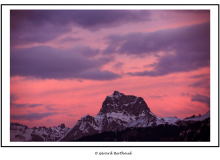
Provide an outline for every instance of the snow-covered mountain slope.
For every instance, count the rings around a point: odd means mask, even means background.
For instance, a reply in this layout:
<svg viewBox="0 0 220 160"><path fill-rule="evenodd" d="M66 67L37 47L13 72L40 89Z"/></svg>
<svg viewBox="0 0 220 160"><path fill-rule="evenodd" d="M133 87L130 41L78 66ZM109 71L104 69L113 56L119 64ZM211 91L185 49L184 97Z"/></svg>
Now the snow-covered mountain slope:
<svg viewBox="0 0 220 160"><path fill-rule="evenodd" d="M198 116L194 118L189 118L182 120L185 121L201 121L205 120L205 119L210 117L210 111L207 112L207 113L201 116Z"/></svg>
<svg viewBox="0 0 220 160"><path fill-rule="evenodd" d="M177 125L176 123L179 121L183 120L177 117L167 117L159 118L161 117L156 117L156 120L154 121L149 121L147 116L144 117L142 117L134 121L129 122L126 126L127 127L146 127L159 125L164 124Z"/></svg>
<svg viewBox="0 0 220 160"><path fill-rule="evenodd" d="M147 117L147 121L149 122L153 122L156 120L156 116L153 115L147 105L143 99L144 98L128 95L127 96L122 93L116 91L111 95L106 97L105 101L104 101L99 113L94 117L88 115L80 119L77 123L72 129L62 140L62 141L66 141L72 139L77 139L83 136L108 131L113 131L122 130L128 127L129 122L131 126L132 125L131 121L135 121L139 119L143 119L143 117Z"/></svg>
<svg viewBox="0 0 220 160"><path fill-rule="evenodd" d="M53 128L49 127L50 128L43 127L35 128L37 127L32 128L28 128L27 126L17 123L11 123L10 126L10 141L56 141L66 134L65 133L71 128L66 128L64 124L62 124L57 127L54 126Z"/></svg>

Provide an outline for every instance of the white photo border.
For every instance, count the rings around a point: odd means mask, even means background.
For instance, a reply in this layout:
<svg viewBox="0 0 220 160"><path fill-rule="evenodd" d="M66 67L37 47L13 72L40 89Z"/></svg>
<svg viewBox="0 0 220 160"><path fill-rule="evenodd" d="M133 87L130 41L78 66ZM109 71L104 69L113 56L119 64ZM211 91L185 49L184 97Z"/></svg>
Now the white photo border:
<svg viewBox="0 0 220 160"><path fill-rule="evenodd" d="M219 47L218 49L219 40L218 33L219 25L218 14L219 10L218 5L179 5L180 4L174 5L121 5L38 5L31 5L2 5L2 59L2 110L1 114L2 118L2 122L1 146L4 147L10 146L17 147L23 147L27 146L42 147L48 146L49 147L63 147L61 146L70 147L78 147L82 146L91 147L95 147L104 146L108 147L115 146L120 147L118 146L126 147L130 146L135 147L135 146L144 147L190 147L194 146L201 147L206 147L210 146L214 147L219 147L219 110L218 106L219 104L218 99L219 95L218 88L218 83L219 77L218 68L219 64L218 60ZM211 42L210 49L210 113L210 119L211 123L210 132L210 142L125 142L127 143L121 142L71 142L73 143L65 142L54 143L50 142L10 142L10 10L13 9L67 9L148 9L153 10L157 9L164 10L179 10L177 9L186 10L195 9L210 10L210 44Z"/></svg>

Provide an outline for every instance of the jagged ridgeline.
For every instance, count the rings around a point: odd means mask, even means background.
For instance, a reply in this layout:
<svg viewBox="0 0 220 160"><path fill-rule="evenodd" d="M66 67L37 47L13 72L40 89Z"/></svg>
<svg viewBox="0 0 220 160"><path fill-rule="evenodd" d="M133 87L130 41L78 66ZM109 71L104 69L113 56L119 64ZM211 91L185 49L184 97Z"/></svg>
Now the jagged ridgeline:
<svg viewBox="0 0 220 160"><path fill-rule="evenodd" d="M81 118L73 128L69 129L65 129L65 126L60 129L61 127L56 128L56 127L49 131L45 129L44 132L32 132L30 131L27 133L24 131L27 135L31 133L29 140L31 139L37 141L36 139L42 138L41 141L99 141L128 141L126 140L142 141L207 141L209 138L210 129L209 128L210 122L206 120L211 116L209 112L202 116L196 116L185 119L181 119L177 117L165 117L161 118L154 115L146 103L143 98L130 95L126 95L115 90L112 95L106 97L98 114L94 116L87 115ZM123 138L123 134L128 135L127 130L130 134L130 131L137 135L141 134L142 136L135 137L131 138ZM198 123L203 123L208 128L202 129L201 124L196 124L198 120ZM192 133L195 137L193 138L186 136ZM205 136L197 134L198 133L204 134L201 132L205 132ZM105 139L105 135L112 138L109 139ZM194 123L197 127L192 127ZM144 132L148 135L143 136ZM99 139L93 137L97 137L98 134ZM23 136L18 134L17 134L17 136ZM173 131L171 134L171 130ZM117 132L117 136L115 135ZM12 135L16 136L16 134ZM122 134L122 136L118 135ZM198 139L194 138L197 137Z"/></svg>
<svg viewBox="0 0 220 160"><path fill-rule="evenodd" d="M11 123L10 126L10 141L57 141L67 133L70 129L69 127L65 127L65 124L62 124L56 127L57 126L47 128L45 126L37 128L38 127L28 128L27 126L17 123Z"/></svg>
<svg viewBox="0 0 220 160"><path fill-rule="evenodd" d="M186 121L185 124L177 125L162 124L157 126L149 127L126 128L125 130L117 131L110 131L96 134L80 138L76 140L72 140L75 141L92 142L113 141L123 142L126 141L161 141L161 142L166 141L210 141L210 118L208 118L202 121Z"/></svg>

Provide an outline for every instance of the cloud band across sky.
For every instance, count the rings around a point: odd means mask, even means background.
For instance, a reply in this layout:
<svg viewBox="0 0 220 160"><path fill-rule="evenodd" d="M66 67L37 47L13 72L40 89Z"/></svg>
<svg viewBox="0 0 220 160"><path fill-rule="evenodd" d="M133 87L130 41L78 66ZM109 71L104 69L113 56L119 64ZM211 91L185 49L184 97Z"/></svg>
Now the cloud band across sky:
<svg viewBox="0 0 220 160"><path fill-rule="evenodd" d="M15 115L11 115L11 119L12 118L16 120L27 120L31 121L43 119L43 118L52 116L53 115L58 114L55 112L47 112L43 113L33 113L25 114Z"/></svg>
<svg viewBox="0 0 220 160"><path fill-rule="evenodd" d="M11 45L25 44L29 43L33 43L37 42L38 43L47 42L65 33L71 32L71 26L76 26L91 31L97 31L103 28L109 28L132 22L149 21L150 12L147 10L136 10L138 11L132 10L11 10L10 14L11 40ZM41 32L38 32L40 28Z"/></svg>
<svg viewBox="0 0 220 160"><path fill-rule="evenodd" d="M33 77L39 79L70 79L75 78L95 80L110 80L120 78L120 75L106 70L102 71L99 68L110 62L115 60L109 57L105 58L87 59L80 55L73 52L75 51L64 51L60 49L51 48L51 47L40 46L36 47L24 49L17 49L11 51L11 56L10 61L11 65L10 72L12 77L14 76Z"/></svg>
<svg viewBox="0 0 220 160"><path fill-rule="evenodd" d="M146 56L152 55L157 56L158 54L158 59L153 66L155 67L152 71L147 70L140 72L129 72L126 74L133 76L162 76L170 73L181 72L186 72L196 70L203 67L208 67L210 64L210 23L203 23L199 24L190 26L186 26L174 29L170 29L162 30L157 31L148 33L131 33L127 35L122 36L118 35L110 35L108 38L109 42L109 46L104 50L104 54L124 54L132 56ZM162 51L167 53L164 56L160 56L158 53Z"/></svg>

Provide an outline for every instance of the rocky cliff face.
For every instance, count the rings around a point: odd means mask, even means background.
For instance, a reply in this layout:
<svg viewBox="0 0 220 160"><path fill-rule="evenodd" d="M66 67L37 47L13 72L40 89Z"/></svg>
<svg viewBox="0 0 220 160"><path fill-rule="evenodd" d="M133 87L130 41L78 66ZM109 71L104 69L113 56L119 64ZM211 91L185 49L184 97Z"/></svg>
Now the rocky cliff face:
<svg viewBox="0 0 220 160"><path fill-rule="evenodd" d="M115 131L122 130L128 127L143 127L160 124L165 122L161 119L157 117L152 113L147 105L143 99L143 98L130 95L125 95L117 91L112 94L114 95L107 96L101 108L99 113L94 117L88 115L80 119L77 123L68 133L65 137L59 140L62 141L75 140L84 136L86 136L107 131Z"/></svg>

